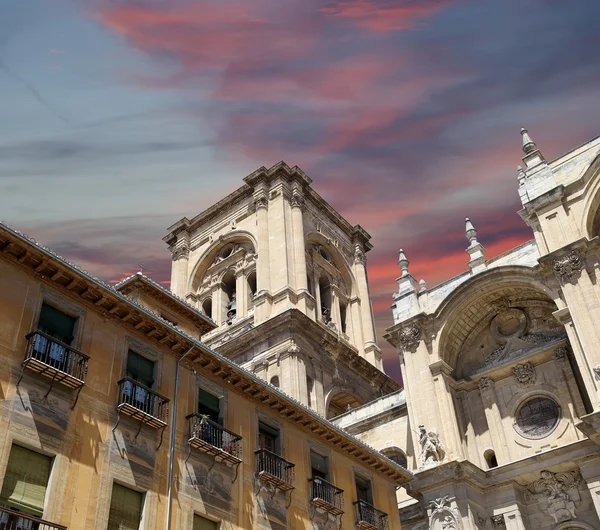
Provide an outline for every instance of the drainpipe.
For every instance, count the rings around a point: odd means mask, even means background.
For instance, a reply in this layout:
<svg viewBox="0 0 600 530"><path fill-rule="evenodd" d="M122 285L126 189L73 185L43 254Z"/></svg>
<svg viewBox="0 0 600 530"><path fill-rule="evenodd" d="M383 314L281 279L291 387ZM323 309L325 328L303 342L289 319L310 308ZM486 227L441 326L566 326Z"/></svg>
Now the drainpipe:
<svg viewBox="0 0 600 530"><path fill-rule="evenodd" d="M188 350L177 360L175 376L175 381L173 405L172 419L171 423L170 442L169 471L168 488L167 511L165 530L170 530L170 525L172 501L172 491L174 467L175 439L176 433L176 426L177 410L178 396L179 376L181 361L195 348L193 346Z"/></svg>

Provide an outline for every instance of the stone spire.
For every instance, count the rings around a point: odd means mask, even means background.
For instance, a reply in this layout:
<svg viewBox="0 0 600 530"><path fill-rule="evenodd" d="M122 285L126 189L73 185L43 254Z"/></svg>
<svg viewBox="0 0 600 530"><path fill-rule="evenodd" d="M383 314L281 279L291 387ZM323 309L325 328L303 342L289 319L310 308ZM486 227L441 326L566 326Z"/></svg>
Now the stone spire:
<svg viewBox="0 0 600 530"><path fill-rule="evenodd" d="M527 171L546 162L542 154L539 150L535 142L531 138L528 132L525 128L521 128L522 142L522 148L525 155L522 159L525 164L526 171Z"/></svg>
<svg viewBox="0 0 600 530"><path fill-rule="evenodd" d="M529 135L528 131L524 128L521 128L522 142L523 142L522 149L525 154L529 154L537 150L537 147Z"/></svg>
<svg viewBox="0 0 600 530"><path fill-rule="evenodd" d="M408 268L410 262L409 261L403 251L403 249L399 249L399 254L398 265L401 270L401 277L403 277L409 275Z"/></svg>
<svg viewBox="0 0 600 530"><path fill-rule="evenodd" d="M487 268L485 256L486 250L477 240L477 232L473 224L467 216L465 222L465 236L469 242L469 246L466 251L470 256L469 266L474 273L479 272Z"/></svg>

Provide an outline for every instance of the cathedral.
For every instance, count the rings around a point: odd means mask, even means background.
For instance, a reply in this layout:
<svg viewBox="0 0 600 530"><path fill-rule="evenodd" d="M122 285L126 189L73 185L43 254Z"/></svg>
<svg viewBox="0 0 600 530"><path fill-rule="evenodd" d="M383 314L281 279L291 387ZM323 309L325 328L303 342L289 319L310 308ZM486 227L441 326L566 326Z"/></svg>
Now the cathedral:
<svg viewBox="0 0 600 530"><path fill-rule="evenodd" d="M14 229L0 225L0 529L76 530L236 529L489 530L597 530L600 526L600 350L600 236L600 137L548 162L526 130L522 130L523 165L518 168L519 215L533 231L533 239L500 255L488 258L473 222L465 219L465 272L431 288L410 273L411 249L399 250L399 275L385 339L398 350L404 387L385 374L374 325L367 271L370 236L362 226L350 224L313 189L311 179L299 168L282 163L250 173L237 190L191 219L183 218L168 228L164 241L172 256L170 291L139 272L112 287Z"/></svg>
<svg viewBox="0 0 600 530"><path fill-rule="evenodd" d="M594 348L600 341L595 321L600 321L600 239L600 138L592 141L548 162L524 128L522 135L523 164L518 169L518 191L523 207L519 214L533 232L532 240L489 260L472 222L466 218L466 272L430 288L410 275L408 252L399 251L398 291L393 295L392 324L385 337L398 351L404 384L402 389L384 374L374 329L366 271L369 236L361 226L352 226L313 190L310 180L299 168L280 163L268 169L261 168L244 179L244 186L193 219L183 219L171 227L165 239L173 256L171 290L215 320L217 328L202 338L205 343L414 473L415 478L397 493L402 527L411 530L590 530L600 528L600 353Z"/></svg>

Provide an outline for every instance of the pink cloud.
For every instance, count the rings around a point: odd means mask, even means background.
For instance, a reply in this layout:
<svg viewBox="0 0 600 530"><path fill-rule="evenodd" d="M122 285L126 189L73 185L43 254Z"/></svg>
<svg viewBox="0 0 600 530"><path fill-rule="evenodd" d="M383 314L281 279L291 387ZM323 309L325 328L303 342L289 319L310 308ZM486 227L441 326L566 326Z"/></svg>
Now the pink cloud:
<svg viewBox="0 0 600 530"><path fill-rule="evenodd" d="M433 15L449 6L453 2L449 0L389 0L385 1L369 0L341 0L319 11L328 16L350 19L355 26L378 32L386 32L410 29L419 21Z"/></svg>

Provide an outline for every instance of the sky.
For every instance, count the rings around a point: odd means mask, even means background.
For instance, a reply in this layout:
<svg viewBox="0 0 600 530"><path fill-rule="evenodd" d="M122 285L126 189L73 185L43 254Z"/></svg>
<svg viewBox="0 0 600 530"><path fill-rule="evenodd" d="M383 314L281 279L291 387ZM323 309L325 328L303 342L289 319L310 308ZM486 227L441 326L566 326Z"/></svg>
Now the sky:
<svg viewBox="0 0 600 530"><path fill-rule="evenodd" d="M313 180L313 187L353 224L361 224L372 236L373 249L368 255L369 279L385 370L399 381L399 358L381 337L392 322L390 306L396 285L398 248L404 248L413 275L432 286L467 269L464 217L471 217L491 258L533 237L519 218L516 169L522 155L519 129L525 125L548 161L600 134L600 32L600 1L588 0L2 0L0 16L0 218L106 281L114 281L144 267L148 275L168 286L171 258L162 239L167 227L186 215L189 219L241 185L243 177L262 165L268 167L280 160L301 167Z"/></svg>

